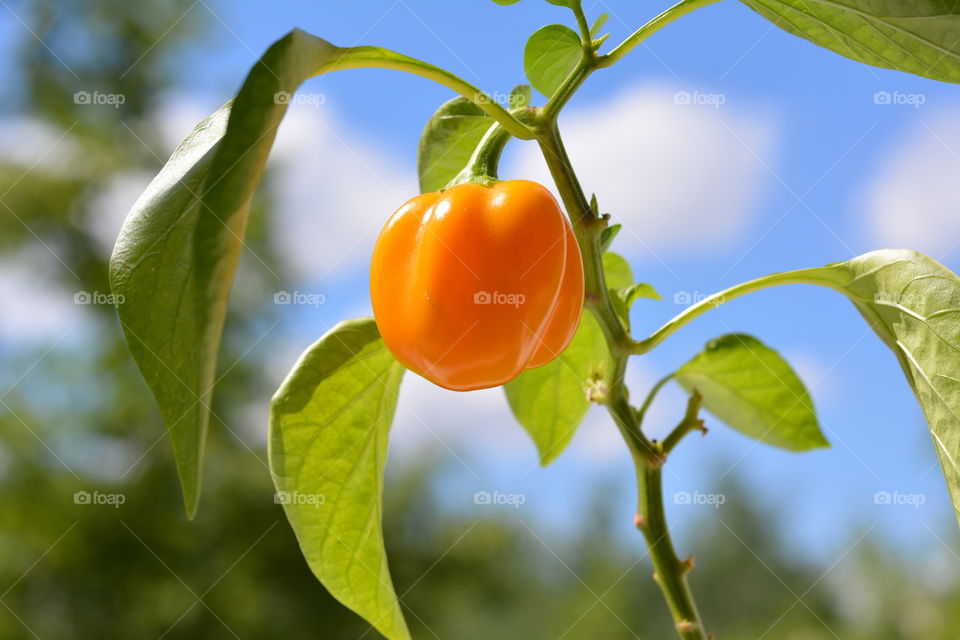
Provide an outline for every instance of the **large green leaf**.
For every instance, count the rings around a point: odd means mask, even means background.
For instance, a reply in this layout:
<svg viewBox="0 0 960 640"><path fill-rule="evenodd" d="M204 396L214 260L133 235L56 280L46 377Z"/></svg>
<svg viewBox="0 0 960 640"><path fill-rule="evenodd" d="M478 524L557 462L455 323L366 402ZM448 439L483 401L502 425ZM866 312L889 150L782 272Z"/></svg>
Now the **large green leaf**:
<svg viewBox="0 0 960 640"><path fill-rule="evenodd" d="M494 121L472 102L462 97L456 97L443 104L430 119L425 127L420 139L418 154L418 166L420 189L422 193L439 191L465 167L481 139Z"/></svg>
<svg viewBox="0 0 960 640"><path fill-rule="evenodd" d="M608 357L604 336L592 314L584 313L575 337L561 355L546 365L526 371L504 386L507 399L515 416L536 444L542 465L546 466L559 456L570 441L590 406L587 396L587 384L594 379L602 379Z"/></svg>
<svg viewBox="0 0 960 640"><path fill-rule="evenodd" d="M111 289L123 303L117 310L132 354L157 401L172 441L188 514L194 515L199 497L202 454L209 419L217 356L230 287L242 248L250 198L261 177L277 129L292 94L305 79L337 69L375 67L398 69L427 77L479 102L486 113L509 120L507 112L476 88L448 72L400 54L375 47L340 48L297 29L272 45L250 72L235 99L198 125L179 147L130 212L116 244L110 265Z"/></svg>
<svg viewBox="0 0 960 640"><path fill-rule="evenodd" d="M960 519L960 377L960 277L931 258L910 250L881 250L862 255L854 259L817 268L774 274L736 286L713 295L688 308L638 345L638 352L647 351L689 321L736 297L771 286L799 283L822 285L839 291L850 299L874 331L895 354L925 414L941 463L955 509Z"/></svg>
<svg viewBox="0 0 960 640"><path fill-rule="evenodd" d="M364 618L391 640L410 638L390 577L382 532L382 494L388 435L395 411L399 387L404 370L384 346L373 319L359 319L340 323L306 351L271 402L269 453L271 469L280 500L311 569L332 595Z"/></svg>
<svg viewBox="0 0 960 640"><path fill-rule="evenodd" d="M677 382L689 392L696 390L702 394L704 407L728 425L757 440L789 450L799 451L826 446L827 442L821 433L808 391L790 366L778 353L751 336L740 334L728 334L709 343L703 351L681 367L675 374Z"/></svg>
<svg viewBox="0 0 960 640"><path fill-rule="evenodd" d="M899 70L938 80L960 83L960 5L954 0L743 0L744 3L787 31L855 60L881 67Z"/></svg>
<svg viewBox="0 0 960 640"><path fill-rule="evenodd" d="M235 100L204 120L179 147L130 212L116 244L110 266L111 288L125 302L117 308L132 354L156 398L172 441L188 514L194 515L199 497L202 453L209 419L217 356L231 283L241 251L250 197L260 178L287 101L276 97L294 92L301 82L337 56L341 49L297 30L272 46L252 70Z"/></svg>
<svg viewBox="0 0 960 640"><path fill-rule="evenodd" d="M549 98L553 94L574 68L579 60L582 52L580 37L571 29L563 25L556 24L543 27L532 34L525 46L524 53L525 72L533 87Z"/></svg>

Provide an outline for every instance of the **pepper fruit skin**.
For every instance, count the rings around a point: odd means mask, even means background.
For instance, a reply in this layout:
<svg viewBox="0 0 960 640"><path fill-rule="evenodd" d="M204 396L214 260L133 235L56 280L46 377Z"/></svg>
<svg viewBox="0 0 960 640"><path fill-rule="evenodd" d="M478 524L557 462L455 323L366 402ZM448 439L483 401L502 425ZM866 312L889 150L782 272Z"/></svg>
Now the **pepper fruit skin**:
<svg viewBox="0 0 960 640"><path fill-rule="evenodd" d="M543 186L527 180L511 180L485 185L469 182L412 198L393 214L381 232L372 255L370 287L375 319L386 346L402 365L440 386L451 390L466 391L503 385L528 368L544 365L562 352L576 332L583 309L584 281L581 254L571 227L552 194Z"/></svg>

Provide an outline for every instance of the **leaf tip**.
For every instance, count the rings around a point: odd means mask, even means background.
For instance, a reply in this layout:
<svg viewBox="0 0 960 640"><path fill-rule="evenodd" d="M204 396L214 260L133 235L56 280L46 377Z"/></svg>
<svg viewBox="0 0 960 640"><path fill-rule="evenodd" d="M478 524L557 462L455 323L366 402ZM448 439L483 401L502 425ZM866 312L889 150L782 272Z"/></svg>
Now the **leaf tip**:
<svg viewBox="0 0 960 640"><path fill-rule="evenodd" d="M195 485L189 487L181 480L182 493L184 502L185 515L189 521L194 521L198 512L200 497L199 479Z"/></svg>
<svg viewBox="0 0 960 640"><path fill-rule="evenodd" d="M547 467L555 461L559 455L560 451L545 450L541 450L538 456L539 462L539 466L543 468Z"/></svg>

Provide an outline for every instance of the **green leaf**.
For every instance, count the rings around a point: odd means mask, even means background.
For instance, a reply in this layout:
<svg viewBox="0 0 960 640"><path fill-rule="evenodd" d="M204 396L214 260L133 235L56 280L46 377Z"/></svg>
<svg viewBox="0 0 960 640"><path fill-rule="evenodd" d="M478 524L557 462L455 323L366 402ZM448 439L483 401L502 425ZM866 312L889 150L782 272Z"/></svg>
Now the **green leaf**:
<svg viewBox="0 0 960 640"><path fill-rule="evenodd" d="M570 27L555 24L546 26L538 30L529 38L524 51L524 62L526 74L534 88L549 98L558 88L578 63L582 52L580 38Z"/></svg>
<svg viewBox="0 0 960 640"><path fill-rule="evenodd" d="M600 242L601 252L607 252L609 249L613 241L622 229L622 224L617 223L603 229L601 233Z"/></svg>
<svg viewBox="0 0 960 640"><path fill-rule="evenodd" d="M608 21L610 17L610 13L603 13L595 20L589 31L592 38L596 38L599 33Z"/></svg>
<svg viewBox="0 0 960 640"><path fill-rule="evenodd" d="M117 311L133 357L156 398L172 441L188 514L194 516L199 498L202 455L209 419L217 356L230 287L242 247L250 197L262 174L266 158L287 104L277 96L290 95L302 81L344 52L333 45L296 30L273 45L252 70L236 98L205 120L186 138L131 210L116 244L110 264L111 288L124 302Z"/></svg>
<svg viewBox="0 0 960 640"><path fill-rule="evenodd" d="M849 261L800 272L802 276L840 291L850 299L871 327L895 354L925 414L942 466L955 510L960 518L960 354L960 278L947 268L923 254L906 250L884 250L869 253Z"/></svg>
<svg viewBox="0 0 960 640"><path fill-rule="evenodd" d="M634 278L631 267L624 257L609 251L603 254L602 259L606 281L606 283L609 289L617 289L629 287L634 284Z"/></svg>
<svg viewBox="0 0 960 640"><path fill-rule="evenodd" d="M118 306L120 320L134 359L156 399L172 441L188 515L194 516L199 498L202 456L209 420L218 351L231 283L240 257L251 196L260 179L278 127L293 93L306 78L339 69L369 67L398 69L426 77L478 101L485 112L499 116L507 113L478 89L446 71L389 50L372 47L341 48L296 29L272 45L248 75L235 99L204 120L183 142L131 210L118 239L110 263L111 290L125 303Z"/></svg>
<svg viewBox="0 0 960 640"><path fill-rule="evenodd" d="M663 300L662 296L658 293L652 285L648 283L638 283L629 287L623 288L617 290L617 297L621 299L629 307L636 299L643 298L657 300Z"/></svg>
<svg viewBox="0 0 960 640"><path fill-rule="evenodd" d="M396 362L381 340L373 319L358 319L340 323L306 351L274 397L271 405L269 444L270 466L279 499L312 571L334 597L370 622L376 629L392 640L410 638L390 577L382 531L382 490L388 438L404 368Z"/></svg>
<svg viewBox="0 0 960 640"><path fill-rule="evenodd" d="M566 7L572 9L580 6L582 0L545 0L549 3L558 6Z"/></svg>
<svg viewBox="0 0 960 640"><path fill-rule="evenodd" d="M472 102L462 97L456 97L443 104L430 119L425 127L420 139L418 154L418 169L420 181L420 189L422 193L434 192L442 189L465 167L483 135L495 122Z"/></svg>
<svg viewBox="0 0 960 640"><path fill-rule="evenodd" d="M663 299L653 286L647 283L637 283L629 286L610 289L612 303L617 314L621 319L625 326L629 331L630 325L629 312L633 304L637 299L642 298L657 300Z"/></svg>
<svg viewBox="0 0 960 640"><path fill-rule="evenodd" d="M491 0L494 2L499 5L505 6L514 4L520 1L521 0Z"/></svg>
<svg viewBox="0 0 960 640"><path fill-rule="evenodd" d="M675 374L675 379L688 392L698 391L702 394L704 406L719 419L744 434L760 441L792 451L801 451L829 445L820 430L808 391L790 366L778 353L751 336L740 334L729 334L708 343L705 350L681 367Z"/></svg>
<svg viewBox="0 0 960 640"><path fill-rule="evenodd" d="M516 418L533 439L538 449L541 465L546 466L559 456L570 441L590 406L585 386L593 379L602 376L607 365L608 352L603 334L592 314L584 312L575 337L561 355L546 365L526 371L504 386L507 399Z"/></svg>
<svg viewBox="0 0 960 640"><path fill-rule="evenodd" d="M852 59L875 66L899 70L938 80L960 83L960 5L952 0L914 0L907 2L892 2L888 0L742 0L745 4L787 31Z"/></svg>
<svg viewBox="0 0 960 640"><path fill-rule="evenodd" d="M910 250L882 250L865 254L848 261L817 268L773 274L739 285L713 295L688 308L640 344L642 352L650 349L686 323L716 307L720 303L768 287L796 283L821 285L838 291L849 298L873 330L895 354L925 414L941 463L955 510L960 521L960 363L960 277L931 258Z"/></svg>
<svg viewBox="0 0 960 640"><path fill-rule="evenodd" d="M648 283L635 283L631 267L623 257L613 252L606 251L602 256L606 283L610 292L614 308L625 327L629 329L629 311L634 301L639 298L646 298L662 300L662 296ZM614 225L603 231L611 231L608 238L601 237L601 246L610 242L619 230L620 225Z"/></svg>
<svg viewBox="0 0 960 640"><path fill-rule="evenodd" d="M532 92L531 86L527 84L518 84L511 92L509 96L509 104L511 109L528 106L531 102Z"/></svg>

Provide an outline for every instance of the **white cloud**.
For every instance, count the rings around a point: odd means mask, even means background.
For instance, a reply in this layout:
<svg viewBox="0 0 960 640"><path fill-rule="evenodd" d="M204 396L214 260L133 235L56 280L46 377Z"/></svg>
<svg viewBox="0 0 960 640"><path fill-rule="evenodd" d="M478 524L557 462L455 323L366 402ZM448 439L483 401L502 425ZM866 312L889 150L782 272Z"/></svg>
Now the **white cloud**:
<svg viewBox="0 0 960 640"><path fill-rule="evenodd" d="M165 162L167 158L195 127L200 122L218 109L220 105L211 96L173 92L165 95L159 100L157 108L152 112L152 123L157 129L162 148L150 149Z"/></svg>
<svg viewBox="0 0 960 640"><path fill-rule="evenodd" d="M31 247L0 260L0 342L19 345L49 344L66 337L75 330L79 332L78 323L85 318L86 306L74 303L74 296L77 292L69 291L58 285L49 270L52 257L39 247ZM104 292L85 292L91 295Z"/></svg>
<svg viewBox="0 0 960 640"><path fill-rule="evenodd" d="M888 150L867 185L862 203L863 215L875 241L883 247L917 249L941 260L960 245L960 192L957 188L957 177L960 173L960 123L956 121L955 110L943 110L919 121L905 136Z"/></svg>
<svg viewBox="0 0 960 640"><path fill-rule="evenodd" d="M35 170L44 171L59 176L75 176L83 174L83 169L90 161L68 131L59 130L44 121L29 117L16 117L0 120L0 157L6 162L23 166L24 170Z"/></svg>
<svg viewBox="0 0 960 640"><path fill-rule="evenodd" d="M521 463L536 461L536 451L532 442L512 415L502 389L498 388L468 392L457 392L445 390L412 373L407 373L404 378L391 438L392 453L403 459L415 455L424 448L438 449L456 457L469 469L470 462L478 457L503 461L508 459Z"/></svg>
<svg viewBox="0 0 960 640"><path fill-rule="evenodd" d="M560 123L570 156L585 190L596 193L602 211L611 213L617 222L625 224L617 245L636 251L646 247L656 253L719 250L743 237L754 221L763 185L771 179L765 165L772 166L775 130L771 120L754 109L736 106L730 99L717 107L704 104L683 104L676 89L662 85L646 85L628 90L599 105L574 111ZM552 184L536 146L527 143L518 153L515 161L507 165L510 177L522 177Z"/></svg>
<svg viewBox="0 0 960 640"><path fill-rule="evenodd" d="M96 240L104 255L110 255L112 251L124 221L132 206L150 183L154 176L151 172L139 170L119 173L111 177L105 186L92 197L90 208L91 214L88 218L87 228Z"/></svg>
<svg viewBox="0 0 960 640"><path fill-rule="evenodd" d="M376 237L388 217L404 202L417 193L412 150L408 162L397 162L374 141L351 129L338 119L330 105L293 104L279 130L270 164L278 220L277 243L297 275L306 280L317 280L335 273L352 272L369 260Z"/></svg>

